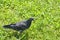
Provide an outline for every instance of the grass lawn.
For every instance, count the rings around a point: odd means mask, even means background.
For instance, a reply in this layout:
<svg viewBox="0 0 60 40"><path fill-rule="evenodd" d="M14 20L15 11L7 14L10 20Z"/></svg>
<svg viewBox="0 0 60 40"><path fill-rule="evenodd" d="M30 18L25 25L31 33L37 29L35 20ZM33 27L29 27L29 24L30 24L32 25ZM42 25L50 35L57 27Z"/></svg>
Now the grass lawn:
<svg viewBox="0 0 60 40"><path fill-rule="evenodd" d="M60 40L60 0L0 0L0 40ZM10 29L5 29L4 30L3 25L5 25L18 22L24 20L26 20L31 17L35 17L37 19L33 21L32 24L29 29L26 30L21 34L17 31Z"/></svg>

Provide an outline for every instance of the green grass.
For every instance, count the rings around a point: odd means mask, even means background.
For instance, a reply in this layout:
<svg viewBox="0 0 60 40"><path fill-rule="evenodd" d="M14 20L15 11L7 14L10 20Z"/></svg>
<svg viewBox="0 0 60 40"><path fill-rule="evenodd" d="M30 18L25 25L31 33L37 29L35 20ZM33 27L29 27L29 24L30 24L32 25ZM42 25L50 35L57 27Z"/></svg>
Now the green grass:
<svg viewBox="0 0 60 40"><path fill-rule="evenodd" d="M21 40L60 40L60 0L0 0L0 40L18 40L16 39ZM26 20L31 17L33 17L37 18L37 19L33 21L31 27L30 28L26 30L21 34L20 33L16 31L11 29L7 29L7 30L2 27L4 25L12 23L15 23L26 19Z"/></svg>

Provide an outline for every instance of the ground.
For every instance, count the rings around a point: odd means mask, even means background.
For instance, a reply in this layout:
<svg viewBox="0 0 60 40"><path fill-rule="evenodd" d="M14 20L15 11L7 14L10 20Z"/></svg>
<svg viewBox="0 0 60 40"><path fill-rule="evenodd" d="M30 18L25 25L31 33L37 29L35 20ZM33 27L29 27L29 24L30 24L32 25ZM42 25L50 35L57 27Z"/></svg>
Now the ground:
<svg viewBox="0 0 60 40"><path fill-rule="evenodd" d="M0 40L60 40L60 0L0 0ZM28 19L29 18L31 17L35 17L36 18L32 23L32 24L29 29L25 30L22 34L17 31L10 29L5 29L4 30L3 25L5 25L18 22L24 20Z"/></svg>

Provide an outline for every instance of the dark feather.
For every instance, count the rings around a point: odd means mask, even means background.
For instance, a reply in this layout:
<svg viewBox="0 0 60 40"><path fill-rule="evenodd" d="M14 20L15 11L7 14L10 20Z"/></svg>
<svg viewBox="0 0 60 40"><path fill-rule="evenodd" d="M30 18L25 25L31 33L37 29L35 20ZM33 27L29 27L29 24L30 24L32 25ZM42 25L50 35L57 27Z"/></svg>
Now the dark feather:
<svg viewBox="0 0 60 40"><path fill-rule="evenodd" d="M29 28L33 19L34 18L29 18L28 20L22 21L15 24L6 25L2 26L5 28L9 28L19 31L24 31L24 30Z"/></svg>

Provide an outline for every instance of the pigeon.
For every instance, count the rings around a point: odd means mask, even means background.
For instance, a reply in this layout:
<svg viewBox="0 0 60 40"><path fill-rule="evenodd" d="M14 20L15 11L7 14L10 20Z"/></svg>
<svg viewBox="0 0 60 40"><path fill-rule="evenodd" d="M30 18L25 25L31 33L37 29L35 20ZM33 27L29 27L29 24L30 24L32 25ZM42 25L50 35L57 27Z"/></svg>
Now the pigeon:
<svg viewBox="0 0 60 40"><path fill-rule="evenodd" d="M19 22L12 24L2 26L5 28L9 28L15 30L22 32L30 27L32 22L34 19L35 18L28 18L30 19Z"/></svg>

